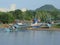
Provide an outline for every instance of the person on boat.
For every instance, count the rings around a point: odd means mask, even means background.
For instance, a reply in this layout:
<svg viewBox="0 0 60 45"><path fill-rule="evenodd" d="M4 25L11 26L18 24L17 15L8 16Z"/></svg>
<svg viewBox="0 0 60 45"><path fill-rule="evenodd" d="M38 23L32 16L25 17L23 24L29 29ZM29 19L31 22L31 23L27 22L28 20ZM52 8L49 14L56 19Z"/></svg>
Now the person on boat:
<svg viewBox="0 0 60 45"><path fill-rule="evenodd" d="M38 23L38 22L37 18L34 18L33 20L33 24Z"/></svg>

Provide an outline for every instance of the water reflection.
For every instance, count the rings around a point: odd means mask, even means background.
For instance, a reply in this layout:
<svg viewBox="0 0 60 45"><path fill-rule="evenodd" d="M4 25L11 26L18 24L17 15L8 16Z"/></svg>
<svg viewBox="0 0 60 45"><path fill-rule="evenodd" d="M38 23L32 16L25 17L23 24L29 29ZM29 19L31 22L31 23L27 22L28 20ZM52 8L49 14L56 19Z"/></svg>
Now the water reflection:
<svg viewBox="0 0 60 45"><path fill-rule="evenodd" d="M0 32L0 45L59 45L60 43L59 44L60 40L60 32L56 31L38 31L26 30L21 31L23 30L16 32Z"/></svg>

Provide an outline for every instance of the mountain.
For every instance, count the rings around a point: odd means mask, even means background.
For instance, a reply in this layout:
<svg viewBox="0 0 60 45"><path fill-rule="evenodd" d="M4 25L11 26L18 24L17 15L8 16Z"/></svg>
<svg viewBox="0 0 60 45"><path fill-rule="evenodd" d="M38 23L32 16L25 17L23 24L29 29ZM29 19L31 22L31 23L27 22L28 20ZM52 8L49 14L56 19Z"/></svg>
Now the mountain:
<svg viewBox="0 0 60 45"><path fill-rule="evenodd" d="M60 9L57 10L60 11Z"/></svg>
<svg viewBox="0 0 60 45"><path fill-rule="evenodd" d="M57 10L57 8L52 5L45 5L41 7L36 9L38 11L39 10L43 10L50 11Z"/></svg>

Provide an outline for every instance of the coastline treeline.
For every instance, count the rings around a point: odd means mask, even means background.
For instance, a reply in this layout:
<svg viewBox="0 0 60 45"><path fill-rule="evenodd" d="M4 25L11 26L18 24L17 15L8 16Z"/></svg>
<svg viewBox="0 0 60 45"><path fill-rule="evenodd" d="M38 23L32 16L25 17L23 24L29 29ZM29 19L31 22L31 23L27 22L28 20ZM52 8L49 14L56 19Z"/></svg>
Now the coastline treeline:
<svg viewBox="0 0 60 45"><path fill-rule="evenodd" d="M35 18L39 18L38 19L42 21L40 22L46 22L53 21L60 20L60 10L51 5L45 5L41 7L36 9L37 10L28 10L24 12L23 13L20 9L16 9L15 11L4 12L0 12L0 22L5 23L11 23L15 20L17 19L20 20L28 20L29 21Z"/></svg>

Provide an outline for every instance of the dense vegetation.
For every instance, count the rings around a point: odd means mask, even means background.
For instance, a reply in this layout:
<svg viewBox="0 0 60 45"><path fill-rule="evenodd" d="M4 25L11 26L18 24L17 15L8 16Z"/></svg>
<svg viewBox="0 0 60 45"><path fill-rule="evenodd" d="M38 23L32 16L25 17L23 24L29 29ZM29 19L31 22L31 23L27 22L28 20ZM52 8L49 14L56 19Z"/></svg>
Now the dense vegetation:
<svg viewBox="0 0 60 45"><path fill-rule="evenodd" d="M37 10L28 10L24 12L20 11L22 10L16 9L15 11L5 12L0 12L0 21L4 23L12 23L15 19L24 20L28 20L29 21L33 19L33 18L37 18L43 22L47 22L48 20L48 22L54 20L60 20L60 10L59 10L52 5L45 5L41 7L36 9Z"/></svg>

